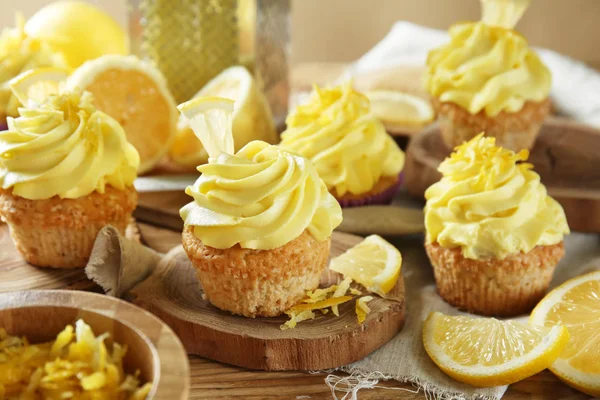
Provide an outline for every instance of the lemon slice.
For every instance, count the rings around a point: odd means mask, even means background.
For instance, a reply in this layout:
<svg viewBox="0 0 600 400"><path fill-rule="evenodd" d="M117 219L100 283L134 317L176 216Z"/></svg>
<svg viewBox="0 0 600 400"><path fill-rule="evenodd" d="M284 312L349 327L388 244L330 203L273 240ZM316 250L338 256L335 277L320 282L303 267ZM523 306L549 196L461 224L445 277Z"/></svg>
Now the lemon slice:
<svg viewBox="0 0 600 400"><path fill-rule="evenodd" d="M488 25L500 26L509 29L513 29L521 18L531 3L531 0L514 0L510 1L500 0L480 0L482 11L481 20Z"/></svg>
<svg viewBox="0 0 600 400"><path fill-rule="evenodd" d="M278 137L269 106L263 94L258 88L252 76L244 67L237 66L228 68L208 83L196 94L194 98L207 96L227 98L234 101L232 129L236 151L252 140L262 140L275 145L278 141ZM177 126L177 133L174 141L169 151L170 158L176 163L183 166L192 167L206 163L208 159L208 154L196 137L186 119L180 117Z"/></svg>
<svg viewBox="0 0 600 400"><path fill-rule="evenodd" d="M384 296L395 286L400 273L402 261L402 257L399 251L391 244L378 235L372 235L367 237L361 242L341 255L332 259L329 268L350 278L366 287L369 291Z"/></svg>
<svg viewBox="0 0 600 400"><path fill-rule="evenodd" d="M177 107L183 116L186 118L194 133L206 149L207 152L210 157L217 157L220 153L234 154L234 144L232 132L232 115L234 107L233 100L215 97L199 97L182 104Z"/></svg>
<svg viewBox="0 0 600 400"><path fill-rule="evenodd" d="M429 101L414 95L397 91L385 90L375 90L364 93L369 98L371 105L371 109L375 116L382 121L386 128L398 129L407 128L419 129L432 122L435 116L433 108Z"/></svg>
<svg viewBox="0 0 600 400"><path fill-rule="evenodd" d="M58 93L60 84L68 78L69 74L67 70L59 68L49 67L45 68L38 68L27 71L21 74L9 81L9 87L21 104L26 105L31 101L35 103L40 104L50 95Z"/></svg>
<svg viewBox="0 0 600 400"><path fill-rule="evenodd" d="M550 368L553 373L566 383L581 391L594 396L600 396L600 270L570 280L550 292L536 307L531 314L530 321L531 325L551 326L558 323L565 324L570 332L571 339L565 350Z"/></svg>
<svg viewBox="0 0 600 400"><path fill-rule="evenodd" d="M148 62L143 61L134 56L106 55L87 62L73 72L67 81L67 88L78 88L89 91L94 95L94 103L97 108L114 118L123 126L128 140L139 152L141 161L138 170L140 174L148 171L154 167L167 152L174 138L178 114L175 102L167 87L164 77L158 69Z"/></svg>
<svg viewBox="0 0 600 400"><path fill-rule="evenodd" d="M488 387L511 384L533 375L549 367L565 348L569 340L569 334L565 325L556 325L549 327L534 327L510 321L502 321L492 318L482 318L462 316L450 316L437 312L432 312L426 320L423 329L423 341L426 352L437 366L454 379L475 386Z"/></svg>

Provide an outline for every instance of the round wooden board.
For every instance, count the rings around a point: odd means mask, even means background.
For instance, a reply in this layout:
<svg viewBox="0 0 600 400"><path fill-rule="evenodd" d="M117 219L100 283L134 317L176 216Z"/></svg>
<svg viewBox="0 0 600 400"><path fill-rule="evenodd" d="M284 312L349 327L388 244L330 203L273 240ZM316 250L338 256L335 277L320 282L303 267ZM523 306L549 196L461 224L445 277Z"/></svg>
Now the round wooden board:
<svg viewBox="0 0 600 400"><path fill-rule="evenodd" d="M588 232L600 232L600 130L568 120L559 118L550 118L544 124L528 160L534 164L534 168L540 175L549 192L564 208L570 228L575 231ZM452 152L443 144L437 124L433 126L411 140L407 152L405 171L405 186L411 195L423 199L425 190L442 177L436 167Z"/></svg>
<svg viewBox="0 0 600 400"><path fill-rule="evenodd" d="M118 299L93 293L68 290L33 290L0 294L0 326L6 329L10 334L27 336L34 343L53 340L58 333L68 324L73 324L77 319L82 319L89 324L97 335L109 332L110 338L129 348L124 364L132 369L139 369L144 379L154 382L149 398L156 400L188 400L190 386L189 361L181 343L172 330L163 322L151 314L133 305Z"/></svg>
<svg viewBox="0 0 600 400"><path fill-rule="evenodd" d="M166 322L177 334L188 352L222 362L253 369L272 370L320 370L338 367L361 359L394 337L403 327L405 315L404 294L404 284L401 277L388 299L376 298L368 304L371 310L362 326L358 324L354 309L355 301L350 301L340 306L340 316L336 317L330 313L323 315L319 312L314 320L303 321L293 329L281 330L280 326L286 321L285 317L252 319L233 315L215 308L202 298L202 290L195 273L182 248L172 250L151 276L133 289L133 302L150 311ZM340 254L360 241L360 237L335 232L332 239L332 257Z"/></svg>

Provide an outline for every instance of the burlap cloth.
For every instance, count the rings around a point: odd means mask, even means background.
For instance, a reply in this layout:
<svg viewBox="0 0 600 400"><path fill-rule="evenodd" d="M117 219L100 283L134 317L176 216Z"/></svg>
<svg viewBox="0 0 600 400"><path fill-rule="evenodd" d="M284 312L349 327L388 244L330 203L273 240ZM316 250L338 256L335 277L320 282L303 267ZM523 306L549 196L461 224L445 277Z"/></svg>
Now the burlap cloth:
<svg viewBox="0 0 600 400"><path fill-rule="evenodd" d="M406 325L394 339L361 361L338 369L352 374L351 379L330 375L325 379L328 384L337 388L331 392L335 398L355 399L358 389L374 387L380 379L394 379L398 381L411 383L429 398L442 399L500 399L506 390L506 386L482 389L459 383L448 377L435 366L424 351L421 335L423 321L431 311L439 311L449 314L459 314L457 310L443 301L436 292L432 269L424 251L422 234L390 239L401 250L403 257L402 271L405 281L407 314ZM108 294L126 298L126 292L151 273L161 256L152 250L128 239L120 237L116 230L107 227L98 236L90 262L86 268L87 275L102 286ZM566 255L558 267L551 286L555 286L572 277L600 268L600 236L574 233L565 239Z"/></svg>

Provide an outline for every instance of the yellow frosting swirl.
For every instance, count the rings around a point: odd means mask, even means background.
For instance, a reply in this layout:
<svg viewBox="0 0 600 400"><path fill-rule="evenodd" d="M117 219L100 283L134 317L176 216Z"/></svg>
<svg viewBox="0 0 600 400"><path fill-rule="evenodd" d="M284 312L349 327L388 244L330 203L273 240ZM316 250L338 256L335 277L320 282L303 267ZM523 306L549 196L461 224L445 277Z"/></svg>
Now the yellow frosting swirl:
<svg viewBox="0 0 600 400"><path fill-rule="evenodd" d="M482 22L472 22L453 25L449 31L451 39L449 43L430 52L427 61L427 76L426 83L429 93L441 101L455 103L475 115L483 109L488 116L493 117L502 111L515 112L520 111L526 101L540 102L548 97L551 85L551 76L549 71L536 54L528 46L526 39L514 30L488 25Z"/></svg>
<svg viewBox="0 0 600 400"><path fill-rule="evenodd" d="M330 191L335 191L338 196L342 196L346 193L361 194L370 191L381 177L397 176L403 168L405 157L403 152L385 130L382 124L371 112L369 100L363 95L353 90L350 82L337 87L324 89L316 87L311 99L307 104L297 107L295 111L289 115L286 121L287 129L282 135L281 146L292 150L306 157L312 161Z"/></svg>
<svg viewBox="0 0 600 400"><path fill-rule="evenodd" d="M195 235L206 245L221 249L229 248L239 243L242 248L268 250L282 246L296 238L306 229L319 241L326 240L342 220L342 212L338 203L329 192L310 162L304 158L261 141L252 141L234 155L224 153L197 168L202 174L194 184L186 189L186 193L193 197L194 201L183 207L180 212L186 226L193 226Z"/></svg>
<svg viewBox="0 0 600 400"><path fill-rule="evenodd" d="M17 28L5 28L0 35L0 117L5 116L18 116L18 108L20 103L10 90L8 83L11 79L28 70L40 67L54 67L67 68L66 62L62 54L52 51L49 45L37 38L33 38L27 35L24 31L24 22L22 18L17 17Z"/></svg>
<svg viewBox="0 0 600 400"><path fill-rule="evenodd" d="M29 108L19 108L20 118L8 118L8 130L0 132L0 184L3 189L12 188L13 194L32 200L46 199L55 196L63 198L78 198L95 191L103 193L107 184L121 190L133 184L139 162L139 156L136 150L127 140L124 130L117 121L94 108L91 103L92 97L90 93L66 92L60 95L50 96L43 104Z"/></svg>
<svg viewBox="0 0 600 400"><path fill-rule="evenodd" d="M560 242L569 230L564 212L559 203L549 196L537 173L532 170L532 164L522 162L528 159L528 151L524 150L518 153L495 146L495 138L484 138L482 134L457 148L454 153L441 164L438 170L443 174L442 179L428 188L425 194L427 201L425 208L426 242L437 242L444 248L461 247L464 257L474 259L492 257L501 259L510 254L529 251L537 245L551 245Z"/></svg>

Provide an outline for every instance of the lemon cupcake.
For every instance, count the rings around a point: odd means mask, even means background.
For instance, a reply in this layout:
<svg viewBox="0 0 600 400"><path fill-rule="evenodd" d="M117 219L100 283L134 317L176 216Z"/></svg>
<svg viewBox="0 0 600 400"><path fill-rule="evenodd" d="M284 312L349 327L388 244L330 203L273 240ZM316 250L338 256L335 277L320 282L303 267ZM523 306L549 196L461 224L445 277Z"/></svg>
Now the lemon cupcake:
<svg viewBox="0 0 600 400"><path fill-rule="evenodd" d="M16 96L14 96L8 84L11 79L28 70L41 67L50 67L67 68L67 63L62 54L52 51L49 45L45 42L39 39L28 36L24 30L24 21L22 17L18 15L15 28L5 28L0 35L0 130L6 130L6 117L17 117L20 103Z"/></svg>
<svg viewBox="0 0 600 400"><path fill-rule="evenodd" d="M513 2L493 0L483 0L483 21L460 23L449 28L450 42L430 52L427 61L426 86L437 114L443 141L451 148L471 139L481 132L496 138L498 145L516 151L532 148L543 122L550 110L549 94L551 86L551 74L535 52L529 47L526 39L512 28L524 11L528 2Z"/></svg>
<svg viewBox="0 0 600 400"><path fill-rule="evenodd" d="M19 108L19 118L8 117L8 130L0 132L0 214L7 223L16 246L27 261L38 266L64 268L85 267L98 231L106 225L112 225L123 234L137 203L137 192L132 188L140 158L134 147L127 142L123 129L116 121L93 107L91 94L73 91L50 96L42 104Z"/></svg>
<svg viewBox="0 0 600 400"><path fill-rule="evenodd" d="M250 142L234 155L231 131L231 116L234 102L224 99L212 99L198 98L179 106L210 156L209 163L197 168L202 174L194 184L185 190L194 200L180 210L184 221L183 246L194 266L208 300L218 308L249 317L269 317L279 315L302 299L307 291L316 289L328 260L332 230L342 221L341 207L328 191L313 165L306 158L261 141Z"/></svg>
<svg viewBox="0 0 600 400"><path fill-rule="evenodd" d="M401 182L400 174L404 165L405 155L372 112L368 98L352 88L352 84L349 82L340 86L326 89L316 87L309 102L296 108L286 119L287 129L282 135L281 147L297 152L312 161L329 190L338 200L343 207L358 206L369 204L385 204L391 202Z"/></svg>
<svg viewBox="0 0 600 400"><path fill-rule="evenodd" d="M570 232L563 209L547 192L538 175L526 161L528 157L527 149L517 153L495 146L495 138L485 138L481 134L459 147L438 167L443 179L428 188L425 194L427 201L425 208L426 250L432 264L439 294L448 302L467 311L486 315L509 316L527 312L544 296L557 264L564 254L563 237Z"/></svg>

